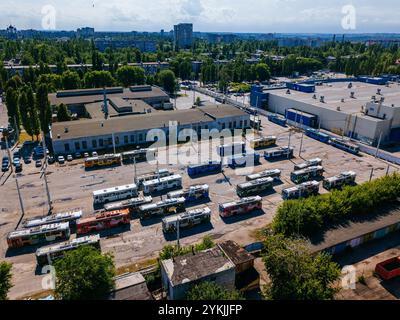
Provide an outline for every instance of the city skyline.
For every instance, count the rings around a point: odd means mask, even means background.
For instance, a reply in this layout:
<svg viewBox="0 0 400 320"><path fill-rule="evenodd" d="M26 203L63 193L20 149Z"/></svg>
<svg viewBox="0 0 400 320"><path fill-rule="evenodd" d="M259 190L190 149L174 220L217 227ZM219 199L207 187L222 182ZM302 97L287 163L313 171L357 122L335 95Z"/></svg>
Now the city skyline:
<svg viewBox="0 0 400 320"><path fill-rule="evenodd" d="M119 1L91 0L80 1L74 0L69 1L67 5L60 0L42 1L22 0L17 3L9 0L4 0L0 6L0 18L4 24L3 28L9 23L20 29L32 29L43 30L42 21L46 14L46 10L42 14L42 9L49 5L53 6L55 10L55 30L74 30L83 26L93 27L98 31L146 31L153 32L163 29L167 32L172 29L174 24L181 22L190 22L194 24L194 31L210 32L273 33L395 33L400 26L400 21L396 18L396 13L400 8L400 3L389 0L382 0L378 11L373 1L347 1L337 0L328 4L320 0L271 0L257 1L253 0L244 2L222 0L218 2L214 0L177 0L173 1L155 0L150 3L143 0L130 1L126 0ZM356 21L355 29L344 29L342 25L342 19L347 14L342 11L344 6L354 5Z"/></svg>

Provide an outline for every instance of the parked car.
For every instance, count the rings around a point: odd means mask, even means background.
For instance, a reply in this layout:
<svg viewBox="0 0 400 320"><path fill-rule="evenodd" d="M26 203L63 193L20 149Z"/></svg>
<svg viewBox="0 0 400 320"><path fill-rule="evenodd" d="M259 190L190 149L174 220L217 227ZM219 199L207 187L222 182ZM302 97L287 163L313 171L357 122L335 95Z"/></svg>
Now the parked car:
<svg viewBox="0 0 400 320"><path fill-rule="evenodd" d="M38 168L42 167L42 161L40 160L36 160L35 165L36 168Z"/></svg>
<svg viewBox="0 0 400 320"><path fill-rule="evenodd" d="M59 164L64 164L65 162L65 158L63 156L59 156L58 159Z"/></svg>
<svg viewBox="0 0 400 320"><path fill-rule="evenodd" d="M30 164L32 162L31 157L27 156L29 157L24 157L24 163L26 164Z"/></svg>
<svg viewBox="0 0 400 320"><path fill-rule="evenodd" d="M14 158L13 160L13 164L16 168L20 163L21 165L20 159L18 158Z"/></svg>
<svg viewBox="0 0 400 320"><path fill-rule="evenodd" d="M47 163L50 164L50 165L55 163L56 162L54 157L52 156L48 156L47 159Z"/></svg>
<svg viewBox="0 0 400 320"><path fill-rule="evenodd" d="M76 159L80 159L82 157L80 153L78 151L76 154L75 152L75 157Z"/></svg>
<svg viewBox="0 0 400 320"><path fill-rule="evenodd" d="M4 157L2 161L2 172L7 172L9 170L10 166L10 162L8 157Z"/></svg>
<svg viewBox="0 0 400 320"><path fill-rule="evenodd" d="M67 155L67 161L69 162L73 161L73 159L72 155Z"/></svg>
<svg viewBox="0 0 400 320"><path fill-rule="evenodd" d="M22 172L23 168L22 163L18 163L15 167L15 172L18 173Z"/></svg>
<svg viewBox="0 0 400 320"><path fill-rule="evenodd" d="M92 157L97 157L98 155L99 154L95 151L93 152L92 153Z"/></svg>
<svg viewBox="0 0 400 320"><path fill-rule="evenodd" d="M89 153L85 152L84 154L84 158L89 158Z"/></svg>

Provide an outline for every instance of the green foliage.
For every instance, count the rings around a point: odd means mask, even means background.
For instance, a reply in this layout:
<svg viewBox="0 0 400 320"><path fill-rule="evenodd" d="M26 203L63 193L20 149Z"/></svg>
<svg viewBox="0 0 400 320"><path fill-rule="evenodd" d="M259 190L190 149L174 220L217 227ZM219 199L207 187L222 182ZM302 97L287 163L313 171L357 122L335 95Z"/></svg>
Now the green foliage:
<svg viewBox="0 0 400 320"><path fill-rule="evenodd" d="M18 99L18 107L20 112L21 120L23 127L28 134L33 131L30 127L31 123L29 117L29 112L30 108L27 95L27 92L26 92L28 88L26 86L21 92Z"/></svg>
<svg viewBox="0 0 400 320"><path fill-rule="evenodd" d="M39 116L40 126L40 128L46 135L49 131L49 127L51 124L52 116L52 112L49 100L48 99L48 92L47 85L43 84L41 84L38 88L36 96L36 109L38 110Z"/></svg>
<svg viewBox="0 0 400 320"><path fill-rule="evenodd" d="M70 121L71 119L71 117L68 110L66 105L64 104L62 104L58 106L57 111L57 120L60 122Z"/></svg>
<svg viewBox="0 0 400 320"><path fill-rule="evenodd" d="M396 174L385 177L353 187L346 187L340 191L334 191L330 193L305 199L285 201L281 204L273 221L273 228L276 233L281 233L287 236L298 234L306 236L310 236L322 228L345 220L354 215L364 215L376 209L397 199L400 194L400 175Z"/></svg>
<svg viewBox="0 0 400 320"><path fill-rule="evenodd" d="M206 281L199 284L195 286L188 292L187 296L187 300L196 301L205 301L203 300L211 301L234 300L244 300L244 299L240 292L236 290L231 291L227 290L216 284L211 282Z"/></svg>
<svg viewBox="0 0 400 320"><path fill-rule="evenodd" d="M12 266L10 263L4 262L0 262L0 300L7 300L7 295L12 286L11 280L12 278L12 274L11 272Z"/></svg>
<svg viewBox="0 0 400 320"><path fill-rule="evenodd" d="M80 88L81 82L80 78L77 72L72 71L68 70L69 71L65 71L62 75L62 80L63 88L66 90L71 90Z"/></svg>
<svg viewBox="0 0 400 320"><path fill-rule="evenodd" d="M125 87L127 87L133 85L141 85L145 83L145 74L144 69L140 67L130 66L121 66L117 71L117 78L119 83Z"/></svg>
<svg viewBox="0 0 400 320"><path fill-rule="evenodd" d="M84 81L85 87L90 88L95 88L110 87L114 85L115 81L115 79L114 79L109 71L90 71L92 72L87 72L84 77Z"/></svg>
<svg viewBox="0 0 400 320"><path fill-rule="evenodd" d="M102 255L98 250L90 246L84 246L65 254L63 258L56 261L54 265L56 272L56 283L55 294L58 299L67 300L88 300L105 299L110 292L114 287L115 268L112 255L108 254Z"/></svg>
<svg viewBox="0 0 400 320"><path fill-rule="evenodd" d="M255 66L255 70L256 78L258 81L265 81L270 79L271 75L270 69L268 65L264 63L260 63Z"/></svg>
<svg viewBox="0 0 400 320"><path fill-rule="evenodd" d="M9 123L14 125L15 122L19 128L20 120L20 114L18 106L18 91L12 87L8 87L7 91L6 92L6 104L9 121Z"/></svg>
<svg viewBox="0 0 400 320"><path fill-rule="evenodd" d="M178 250L178 247L174 245L168 245L164 246L164 247L160 253L160 259L163 260L167 260L177 256L181 256L189 253L193 251L198 252L213 248L215 244L211 238L211 237L207 236L205 237L204 237L201 243L197 244L194 246L183 247L181 246Z"/></svg>
<svg viewBox="0 0 400 320"><path fill-rule="evenodd" d="M326 300L333 299L339 288L335 284L340 276L340 269L338 265L331 260L331 256L324 254L313 255L310 251L306 241L299 239L295 240L287 238L282 235L268 236L265 245L265 254L262 258L271 281L266 287L264 293L267 299L282 300Z"/></svg>
<svg viewBox="0 0 400 320"><path fill-rule="evenodd" d="M159 85L163 87L169 94L171 94L175 93L177 85L177 83L175 75L173 71L169 70L162 70L158 75L158 81Z"/></svg>

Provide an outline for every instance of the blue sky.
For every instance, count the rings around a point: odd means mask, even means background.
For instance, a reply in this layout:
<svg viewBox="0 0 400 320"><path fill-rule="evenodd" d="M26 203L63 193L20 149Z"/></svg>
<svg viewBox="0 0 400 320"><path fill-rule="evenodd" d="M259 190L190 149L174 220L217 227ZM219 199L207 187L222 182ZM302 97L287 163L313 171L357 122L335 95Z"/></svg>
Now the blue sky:
<svg viewBox="0 0 400 320"><path fill-rule="evenodd" d="M351 32L400 32L400 19L397 15L400 11L400 1L390 0L256 0L114 0L0 0L0 12L1 30L11 23L19 29L25 29L29 28L42 29L42 8L46 5L52 5L56 10L56 29L71 30L81 26L93 26L96 30L117 31L158 31L162 29L169 31L176 22L193 22L195 31L244 32L260 32L265 33L274 32L343 33L350 32L343 29L341 23L343 17L342 8L347 5L353 5L356 11L356 29Z"/></svg>

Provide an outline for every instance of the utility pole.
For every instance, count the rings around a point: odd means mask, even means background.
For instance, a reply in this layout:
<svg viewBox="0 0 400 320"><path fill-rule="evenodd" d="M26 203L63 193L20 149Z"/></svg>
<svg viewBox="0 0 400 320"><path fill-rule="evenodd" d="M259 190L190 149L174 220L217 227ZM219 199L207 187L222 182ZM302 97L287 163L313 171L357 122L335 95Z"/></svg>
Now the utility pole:
<svg viewBox="0 0 400 320"><path fill-rule="evenodd" d="M177 217L177 247L179 251L180 249L180 217Z"/></svg>
<svg viewBox="0 0 400 320"><path fill-rule="evenodd" d="M370 176L369 181L371 181L373 176L374 171L374 167L373 169L372 167Z"/></svg>
<svg viewBox="0 0 400 320"><path fill-rule="evenodd" d="M375 156L376 159L378 156L380 146L382 137L382 133L381 131L380 135L376 151Z"/></svg>
<svg viewBox="0 0 400 320"><path fill-rule="evenodd" d="M290 129L289 130L289 137L288 148L289 150L288 151L290 150L291 142L291 135L292 133ZM290 152L288 152L288 159L290 158Z"/></svg>
<svg viewBox="0 0 400 320"><path fill-rule="evenodd" d="M116 154L116 150L115 139L114 133L112 133L112 137L113 149L114 154Z"/></svg>
<svg viewBox="0 0 400 320"><path fill-rule="evenodd" d="M49 209L48 214L50 215L52 212L52 202L50 194L50 192L48 184L46 170L47 172L47 151L45 139L45 135L43 131L41 132L42 138L42 146L44 150L45 157L42 169L42 173L44 178L45 185L47 198L48 202Z"/></svg>
<svg viewBox="0 0 400 320"><path fill-rule="evenodd" d="M134 157L134 183L137 184L137 172L136 161L136 157Z"/></svg>
<svg viewBox="0 0 400 320"><path fill-rule="evenodd" d="M24 217L25 213L23 202L19 186L18 180L16 175L14 175L15 180L16 184L17 190L18 195L21 209L22 214L21 221L23 217ZM17 225L16 230L18 227Z"/></svg>
<svg viewBox="0 0 400 320"><path fill-rule="evenodd" d="M386 172L386 176L388 176L389 175L390 165L388 164Z"/></svg>

